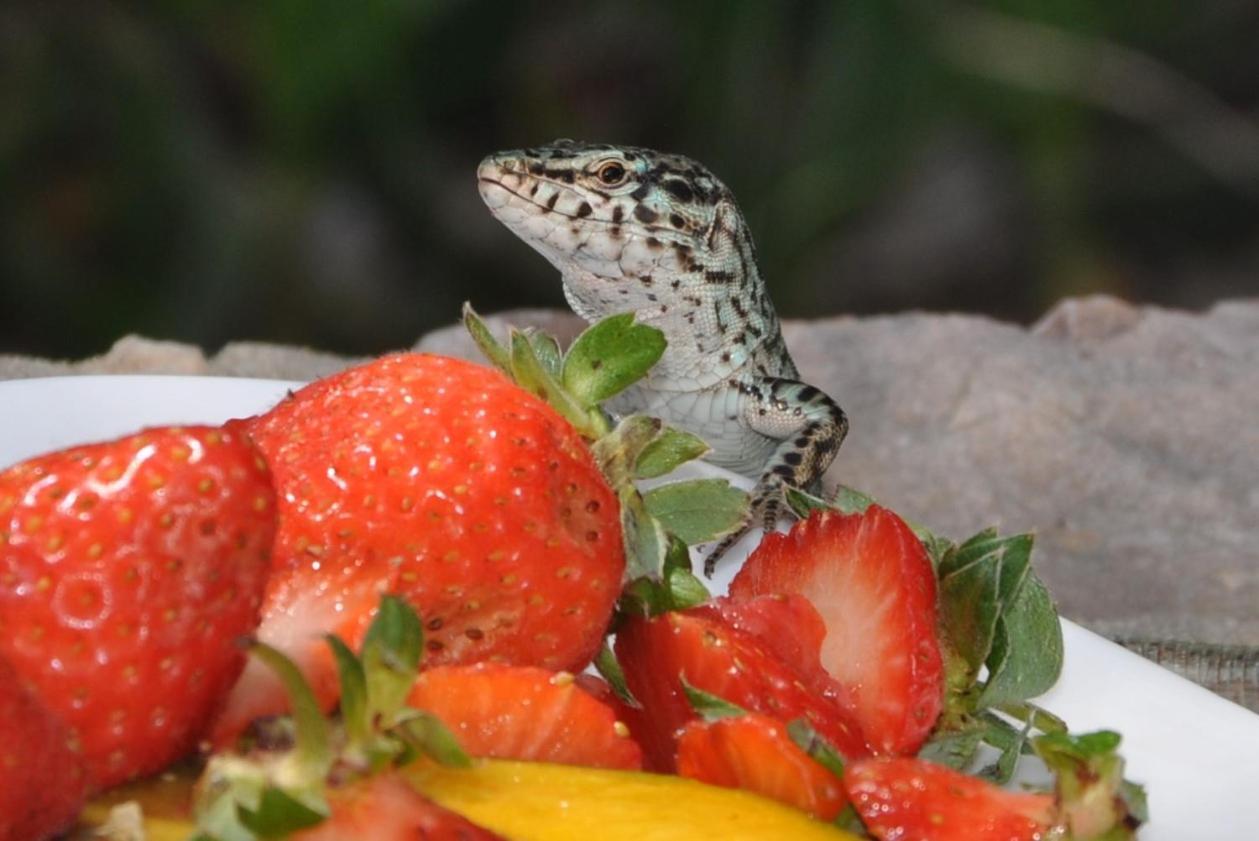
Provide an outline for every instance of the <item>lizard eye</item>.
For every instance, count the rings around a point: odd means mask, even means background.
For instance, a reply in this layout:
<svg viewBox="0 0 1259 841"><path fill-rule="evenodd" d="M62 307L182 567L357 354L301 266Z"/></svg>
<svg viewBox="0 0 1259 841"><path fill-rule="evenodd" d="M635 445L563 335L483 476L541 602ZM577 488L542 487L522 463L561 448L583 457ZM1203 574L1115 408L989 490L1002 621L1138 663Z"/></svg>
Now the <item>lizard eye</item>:
<svg viewBox="0 0 1259 841"><path fill-rule="evenodd" d="M596 175L603 184L607 186L618 186L626 181L628 174L624 166L618 162L614 161L610 161L601 165L596 171Z"/></svg>

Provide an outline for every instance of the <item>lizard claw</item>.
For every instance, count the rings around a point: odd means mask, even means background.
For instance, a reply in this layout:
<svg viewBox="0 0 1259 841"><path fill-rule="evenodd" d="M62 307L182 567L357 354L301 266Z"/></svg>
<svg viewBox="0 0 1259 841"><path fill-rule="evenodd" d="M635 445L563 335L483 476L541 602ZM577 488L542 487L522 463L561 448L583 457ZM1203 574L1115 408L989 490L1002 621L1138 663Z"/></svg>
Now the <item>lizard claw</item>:
<svg viewBox="0 0 1259 841"><path fill-rule="evenodd" d="M729 549L739 541L753 528L758 526L766 533L774 530L781 515L791 510L785 503L785 492L788 484L779 476L772 474L756 487L751 496L748 507L739 526L733 531L726 535L705 558L704 573L706 577L711 577L717 564Z"/></svg>

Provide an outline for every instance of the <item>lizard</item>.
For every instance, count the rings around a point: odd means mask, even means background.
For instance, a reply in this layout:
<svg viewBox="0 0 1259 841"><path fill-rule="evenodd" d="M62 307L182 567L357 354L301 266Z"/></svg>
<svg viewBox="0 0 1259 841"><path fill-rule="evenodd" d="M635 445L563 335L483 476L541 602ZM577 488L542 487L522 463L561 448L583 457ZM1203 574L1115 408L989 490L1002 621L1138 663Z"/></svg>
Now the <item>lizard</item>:
<svg viewBox="0 0 1259 841"><path fill-rule="evenodd" d="M565 298L573 311L588 322L632 310L638 321L662 330L668 345L647 377L612 399L609 409L616 413L645 412L702 438L710 446L706 461L756 480L742 522L706 557L705 572L710 576L723 553L755 525L771 531L782 514L791 512L784 497L787 487L816 491L848 431L848 418L836 402L818 388L803 382L783 339L780 323L759 270L750 230L730 190L701 164L687 157L637 147L559 140L545 146L498 152L485 157L477 169L478 189L491 214L560 270Z"/></svg>

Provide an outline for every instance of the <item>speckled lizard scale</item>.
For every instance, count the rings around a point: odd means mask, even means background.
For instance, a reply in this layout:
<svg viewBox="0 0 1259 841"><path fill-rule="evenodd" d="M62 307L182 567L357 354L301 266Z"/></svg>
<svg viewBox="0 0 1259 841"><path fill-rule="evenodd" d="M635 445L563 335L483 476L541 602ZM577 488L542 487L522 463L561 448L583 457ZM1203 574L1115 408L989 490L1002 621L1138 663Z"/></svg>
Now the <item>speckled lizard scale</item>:
<svg viewBox="0 0 1259 841"><path fill-rule="evenodd" d="M758 480L746 525L773 526L782 511L784 486L815 488L847 433L847 419L836 403L818 389L800 381L758 268L751 235L730 191L703 166L685 157L632 147L558 141L548 146L501 152L484 159L477 172L481 195L495 217L560 269L566 298L575 313L589 321L628 311L664 332L669 347L649 377L616 398L612 411L648 413L700 436L713 448L707 460ZM737 537L732 534L710 556L710 566Z"/></svg>

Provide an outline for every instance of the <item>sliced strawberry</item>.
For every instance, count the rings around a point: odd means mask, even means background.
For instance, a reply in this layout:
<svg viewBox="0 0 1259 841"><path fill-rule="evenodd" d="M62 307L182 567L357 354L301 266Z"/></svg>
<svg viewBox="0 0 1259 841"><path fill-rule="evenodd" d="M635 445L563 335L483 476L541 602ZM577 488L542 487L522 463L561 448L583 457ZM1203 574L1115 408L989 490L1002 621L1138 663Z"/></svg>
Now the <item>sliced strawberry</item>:
<svg viewBox="0 0 1259 841"><path fill-rule="evenodd" d="M651 619L632 619L618 630L615 648L630 691L645 707L647 728L638 738L654 769L673 769L676 732L696 715L684 692L683 681L751 712L759 712L785 722L798 718L806 719L831 745L848 758L869 754L858 729L839 704L804 687L801 676L759 639L731 626L714 607L704 606L679 613L670 613Z"/></svg>
<svg viewBox="0 0 1259 841"><path fill-rule="evenodd" d="M248 440L228 430L191 427L154 429L115 441L48 454L0 472L0 652L70 729L87 763L91 787L97 789L159 770L194 748L245 662L236 640L254 631L268 574L275 523L274 496L266 464Z"/></svg>
<svg viewBox="0 0 1259 841"><path fill-rule="evenodd" d="M368 778L331 792L329 796L332 815L313 828L294 833L288 836L293 841L356 841L369 838L375 841L502 841L502 837L430 801L415 790L400 773L392 772Z"/></svg>
<svg viewBox="0 0 1259 841"><path fill-rule="evenodd" d="M551 762L604 768L641 769L642 752L624 723L618 720L614 709L579 687L570 673L484 663L467 666L438 666L420 673L407 704L434 714L450 728L462 746L471 756Z"/></svg>
<svg viewBox="0 0 1259 841"><path fill-rule="evenodd" d="M338 585L334 582L319 584L304 576L275 576L268 599L271 605L284 605L284 609L271 609L256 635L260 641L287 653L306 677L324 712L334 709L339 698L336 666L324 638L327 633L361 644L365 628L379 603L381 594L388 591L396 571L383 567L360 567L346 572ZM255 719L289 711L289 698L276 674L259 660L250 658L206 736L208 741L218 750L228 749Z"/></svg>
<svg viewBox="0 0 1259 841"><path fill-rule="evenodd" d="M805 684L823 694L832 695L844 692L821 665L820 655L826 632L825 622L810 601L803 596L794 593L759 596L742 600L726 597L714 599L711 604L727 622L737 629L755 637L776 656L800 675Z"/></svg>
<svg viewBox="0 0 1259 841"><path fill-rule="evenodd" d="M845 770L844 786L850 800L870 832L881 841L1035 841L1045 835L1052 820L1053 798L1048 795L1011 792L943 766L912 758L879 758L850 763Z"/></svg>
<svg viewBox="0 0 1259 841"><path fill-rule="evenodd" d="M337 692L320 636L333 632L357 647L380 592L397 592L417 608L426 625L426 665L490 660L580 672L599 647L620 588L624 561L617 501L579 435L554 410L495 371L464 361L422 354L394 354L310 384L264 415L244 422L273 468L281 507L273 575L258 636L299 662L313 685ZM258 715L286 710L285 696L264 671L253 669L234 693L228 710L215 728L215 742L223 745Z"/></svg>
<svg viewBox="0 0 1259 841"><path fill-rule="evenodd" d="M906 754L916 752L934 725L943 701L943 675L936 631L936 578L920 541L898 516L874 504L862 514L846 515L836 512L817 512L794 526L789 533L767 535L730 584L731 597L740 600L773 593L795 593L808 597L823 619L827 633L821 649L821 664L842 690L833 694L852 713L870 745L879 753ZM834 693L833 685L812 684L819 691Z"/></svg>
<svg viewBox="0 0 1259 841"><path fill-rule="evenodd" d="M793 742L782 723L763 715L749 714L710 721L693 721L684 727L677 741L677 769L679 775L712 784L751 791L801 809L823 820L833 820L847 802L840 779L812 758Z"/></svg>
<svg viewBox="0 0 1259 841"><path fill-rule="evenodd" d="M0 657L0 841L32 841L53 836L72 825L84 803L87 777L82 757L72 749L68 730L63 722L43 705L22 685L10 664Z"/></svg>

